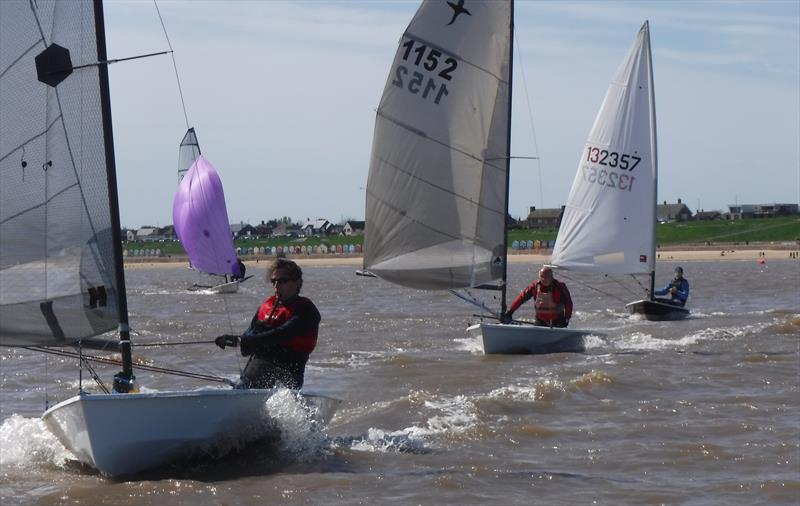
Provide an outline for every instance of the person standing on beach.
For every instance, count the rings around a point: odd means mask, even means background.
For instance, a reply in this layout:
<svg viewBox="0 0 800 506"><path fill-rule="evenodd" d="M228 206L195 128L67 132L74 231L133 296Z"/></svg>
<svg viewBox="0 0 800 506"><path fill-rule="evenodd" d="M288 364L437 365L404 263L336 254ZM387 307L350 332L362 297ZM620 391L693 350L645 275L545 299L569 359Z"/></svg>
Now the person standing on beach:
<svg viewBox="0 0 800 506"><path fill-rule="evenodd" d="M300 389L304 381L304 372L309 356L316 346L321 318L320 313L312 301L299 295L302 284L302 270L295 262L284 258L278 258L272 262L267 272L267 279L274 288L274 294L264 301L254 316L248 329L241 335L220 335L214 342L221 348L240 346L242 355L250 357L235 388L270 388L281 385L291 389Z"/></svg>
<svg viewBox="0 0 800 506"><path fill-rule="evenodd" d="M535 324L539 326L558 327L567 327L573 311L573 303L567 285L555 279L551 268L544 266L539 272L539 279L533 282L521 292L513 302L504 317L503 322L510 323L514 312L524 303L532 298L534 299L535 317Z"/></svg>
<svg viewBox="0 0 800 506"><path fill-rule="evenodd" d="M679 266L674 269L674 278L666 284L664 288L655 292L654 295L661 296L670 295L669 299L656 298L655 301L669 304L681 307L684 307L689 295L689 283L683 276L683 268Z"/></svg>

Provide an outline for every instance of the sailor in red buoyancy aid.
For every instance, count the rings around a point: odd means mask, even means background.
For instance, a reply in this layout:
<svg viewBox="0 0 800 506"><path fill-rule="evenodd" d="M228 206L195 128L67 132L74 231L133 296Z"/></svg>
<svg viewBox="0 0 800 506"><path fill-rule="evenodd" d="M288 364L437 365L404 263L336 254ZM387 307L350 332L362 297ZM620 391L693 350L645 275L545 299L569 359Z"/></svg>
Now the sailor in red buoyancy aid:
<svg viewBox="0 0 800 506"><path fill-rule="evenodd" d="M532 298L534 299L535 317L535 325L553 327L567 327L573 311L573 304L567 285L553 278L553 273L551 267L542 267L539 273L539 280L533 282L520 293L510 306L504 318L504 322L511 322L513 313L524 303Z"/></svg>
<svg viewBox="0 0 800 506"><path fill-rule="evenodd" d="M241 336L229 335L220 336L214 341L221 347L241 345L241 355L250 357L235 388L271 388L278 385L297 390L303 386L305 365L316 345L321 315L312 301L299 295L302 284L302 272L295 262L280 257L274 261L268 270L268 279L273 286L275 293L264 301L253 318L249 327Z"/></svg>

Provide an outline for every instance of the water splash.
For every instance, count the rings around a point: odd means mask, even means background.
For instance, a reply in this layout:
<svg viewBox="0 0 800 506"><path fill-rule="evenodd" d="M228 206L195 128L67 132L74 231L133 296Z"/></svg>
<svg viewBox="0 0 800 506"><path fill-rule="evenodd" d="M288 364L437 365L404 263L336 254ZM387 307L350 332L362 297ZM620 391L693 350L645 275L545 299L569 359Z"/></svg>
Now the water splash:
<svg viewBox="0 0 800 506"><path fill-rule="evenodd" d="M469 336L470 337L458 338L452 339L456 344L456 349L459 351L466 351L473 354L483 354L483 348L481 343L479 339L475 337Z"/></svg>
<svg viewBox="0 0 800 506"><path fill-rule="evenodd" d="M45 465L50 465L61 467L68 461L76 458L68 451L46 427L43 421L38 418L27 418L14 413L0 424L0 468L15 467L21 469L32 469Z"/></svg>
<svg viewBox="0 0 800 506"><path fill-rule="evenodd" d="M597 335L591 334L583 336L583 345L585 350L603 348L607 348L607 343L605 339Z"/></svg>
<svg viewBox="0 0 800 506"><path fill-rule="evenodd" d="M283 449L292 457L304 463L330 454L330 440L322 430L315 418L316 408L308 405L301 396L285 388L281 388L268 398L265 405L265 413L273 427L280 431L280 443Z"/></svg>

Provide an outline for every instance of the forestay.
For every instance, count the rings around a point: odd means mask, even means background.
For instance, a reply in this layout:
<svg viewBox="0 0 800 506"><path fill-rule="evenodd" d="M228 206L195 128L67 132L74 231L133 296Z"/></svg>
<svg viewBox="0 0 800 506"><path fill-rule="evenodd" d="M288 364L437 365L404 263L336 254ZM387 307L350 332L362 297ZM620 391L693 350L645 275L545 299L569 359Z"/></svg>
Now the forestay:
<svg viewBox="0 0 800 506"><path fill-rule="evenodd" d="M367 188L364 268L394 283L415 288L438 289L474 286L502 277L506 202L506 175L508 156L509 47L511 6L509 1L472 2L465 6L452 2L424 1L400 41L377 112Z"/></svg>
<svg viewBox="0 0 800 506"><path fill-rule="evenodd" d="M653 270L657 168L656 143L656 122L648 24L644 23L634 44L613 78L584 148L567 202L551 261L554 266L572 270L620 274L648 273Z"/></svg>
<svg viewBox="0 0 800 506"><path fill-rule="evenodd" d="M66 344L116 328L118 319L106 159L94 11L91 2L6 0L0 2L0 186L0 345Z"/></svg>
<svg viewBox="0 0 800 506"><path fill-rule="evenodd" d="M173 220L175 231L191 261L194 268L205 273L221 275L232 275L237 262L237 258L233 243L221 180L215 169L202 155L198 156L180 183L173 202Z"/></svg>

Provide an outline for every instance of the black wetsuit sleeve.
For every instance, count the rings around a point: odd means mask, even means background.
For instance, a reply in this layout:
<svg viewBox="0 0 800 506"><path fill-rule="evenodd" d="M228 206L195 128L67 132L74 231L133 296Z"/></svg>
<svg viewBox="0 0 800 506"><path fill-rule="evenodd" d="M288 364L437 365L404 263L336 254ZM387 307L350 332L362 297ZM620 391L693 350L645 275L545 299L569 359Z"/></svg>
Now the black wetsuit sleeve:
<svg viewBox="0 0 800 506"><path fill-rule="evenodd" d="M272 348L278 346L292 338L317 328L321 320L321 315L313 303L307 303L299 306L295 311L294 315L281 325L271 328L259 322L256 314L249 329L241 336L241 352L243 356L268 352Z"/></svg>

